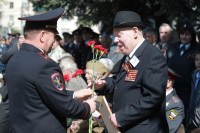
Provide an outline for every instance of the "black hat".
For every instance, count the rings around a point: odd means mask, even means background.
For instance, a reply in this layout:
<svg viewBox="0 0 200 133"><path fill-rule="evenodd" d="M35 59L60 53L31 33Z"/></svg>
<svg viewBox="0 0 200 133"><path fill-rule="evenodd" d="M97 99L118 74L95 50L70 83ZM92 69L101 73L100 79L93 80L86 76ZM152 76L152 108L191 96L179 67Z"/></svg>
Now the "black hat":
<svg viewBox="0 0 200 133"><path fill-rule="evenodd" d="M93 30L91 28L87 27L82 27L81 31L82 29L82 33L87 33L92 34L93 32Z"/></svg>
<svg viewBox="0 0 200 133"><path fill-rule="evenodd" d="M57 21L61 16L64 12L64 9L62 8L58 8L56 9L55 9L46 13L36 15L27 17L19 18L17 19L22 20L26 20L26 25L25 23L24 31L38 29L49 29L55 31L57 34L58 32L56 28L57 28Z"/></svg>
<svg viewBox="0 0 200 133"><path fill-rule="evenodd" d="M181 30L186 30L187 29L193 31L194 31L194 28L190 22L186 22L186 24L185 22L181 28Z"/></svg>
<svg viewBox="0 0 200 133"><path fill-rule="evenodd" d="M97 32L92 32L92 37L90 38L98 38L100 34L96 33Z"/></svg>
<svg viewBox="0 0 200 133"><path fill-rule="evenodd" d="M175 80L177 78L175 77L180 77L180 75L178 75L175 71L170 68L168 68L168 79Z"/></svg>
<svg viewBox="0 0 200 133"><path fill-rule="evenodd" d="M82 31L79 29L77 29L73 31L72 34L73 35L82 35Z"/></svg>
<svg viewBox="0 0 200 133"><path fill-rule="evenodd" d="M141 28L141 29L145 28L144 22L143 24L141 20L141 19L139 15L139 14L136 13L131 11L121 11L117 12L117 13L114 20L113 27L113 28L118 27L131 27L135 26Z"/></svg>

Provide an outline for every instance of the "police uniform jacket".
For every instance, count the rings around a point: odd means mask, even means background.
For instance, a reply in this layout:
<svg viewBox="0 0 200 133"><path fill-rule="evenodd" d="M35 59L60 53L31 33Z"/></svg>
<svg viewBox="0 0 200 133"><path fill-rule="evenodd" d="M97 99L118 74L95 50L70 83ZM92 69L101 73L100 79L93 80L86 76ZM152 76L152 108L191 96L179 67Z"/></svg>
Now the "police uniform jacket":
<svg viewBox="0 0 200 133"><path fill-rule="evenodd" d="M132 68L133 74L132 81L124 81L127 73L121 65L118 72L115 78L109 78L105 79L106 81L106 86L98 91L97 92L102 94L106 94L108 93L113 94L113 102L112 111L116 114L116 118L118 123L120 127L120 131L123 133L146 133L144 132L153 133L164 133L168 130L166 118L165 113L161 107L162 104L165 98L165 92L168 74L167 69L166 61L163 55L160 50L151 45L145 40L138 48L134 53L135 57L140 61L134 67L132 63L133 70ZM125 62L125 57L122 57L121 64Z"/></svg>
<svg viewBox="0 0 200 133"><path fill-rule="evenodd" d="M73 92L65 90L65 86L63 76L58 64L46 56L37 48L29 44L23 43L19 51L12 57L8 63L7 69L6 71L9 100L9 105L11 125L11 133L66 133L66 117L86 119L90 117L90 109L89 104L85 103L79 102L73 98Z"/></svg>
<svg viewBox="0 0 200 133"><path fill-rule="evenodd" d="M169 128L169 132L171 133L175 133L179 128L184 118L184 106L181 100L180 99L177 95L175 90L173 88L172 92L169 93L166 97L166 115Z"/></svg>

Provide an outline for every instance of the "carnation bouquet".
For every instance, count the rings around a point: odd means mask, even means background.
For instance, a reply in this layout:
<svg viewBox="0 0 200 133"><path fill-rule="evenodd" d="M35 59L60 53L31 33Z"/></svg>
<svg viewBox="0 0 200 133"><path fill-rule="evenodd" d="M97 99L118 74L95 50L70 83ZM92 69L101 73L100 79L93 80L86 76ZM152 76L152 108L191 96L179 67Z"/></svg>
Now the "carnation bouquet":
<svg viewBox="0 0 200 133"><path fill-rule="evenodd" d="M100 45L94 45L95 43L95 41L91 41L89 42L88 42L87 46L88 46L92 48L93 58L93 68L92 83L92 90L93 94L92 92L92 98L94 95L94 90L95 92L94 87L94 83L96 75L95 74L95 69L96 61L100 59L103 55L108 53L108 51ZM89 133L92 133L92 125L93 127L92 123L93 125L92 115L89 120Z"/></svg>

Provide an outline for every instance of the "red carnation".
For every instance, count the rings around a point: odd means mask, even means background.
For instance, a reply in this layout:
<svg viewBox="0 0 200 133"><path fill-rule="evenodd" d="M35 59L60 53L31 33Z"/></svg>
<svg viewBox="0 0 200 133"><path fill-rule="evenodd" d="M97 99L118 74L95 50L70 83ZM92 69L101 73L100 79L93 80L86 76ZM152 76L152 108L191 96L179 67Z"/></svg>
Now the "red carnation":
<svg viewBox="0 0 200 133"><path fill-rule="evenodd" d="M82 69L78 69L76 72L77 75L80 75L84 73Z"/></svg>
<svg viewBox="0 0 200 133"><path fill-rule="evenodd" d="M77 73L74 73L72 76L72 78L76 77L77 75Z"/></svg>
<svg viewBox="0 0 200 133"><path fill-rule="evenodd" d="M102 47L101 45L95 45L94 48L94 50L97 50L98 48L98 52L100 52Z"/></svg>
<svg viewBox="0 0 200 133"><path fill-rule="evenodd" d="M64 79L65 81L69 81L70 79L70 77L67 73L65 76L64 74Z"/></svg>
<svg viewBox="0 0 200 133"><path fill-rule="evenodd" d="M95 42L96 41L91 41L87 43L88 48L90 46L91 46L92 43L94 46Z"/></svg>

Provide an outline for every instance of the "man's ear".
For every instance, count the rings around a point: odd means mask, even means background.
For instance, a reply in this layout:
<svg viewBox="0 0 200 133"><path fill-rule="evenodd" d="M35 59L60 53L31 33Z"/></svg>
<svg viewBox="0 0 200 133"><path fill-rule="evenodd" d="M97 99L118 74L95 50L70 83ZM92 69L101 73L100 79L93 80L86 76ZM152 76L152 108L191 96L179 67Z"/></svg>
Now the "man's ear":
<svg viewBox="0 0 200 133"><path fill-rule="evenodd" d="M133 33L134 38L137 38L139 29L136 27L132 27Z"/></svg>
<svg viewBox="0 0 200 133"><path fill-rule="evenodd" d="M45 38L46 32L47 31L41 30L39 34L40 34L39 38L40 36L40 42L43 43L45 42Z"/></svg>

